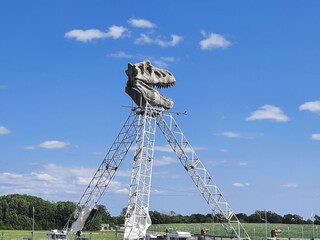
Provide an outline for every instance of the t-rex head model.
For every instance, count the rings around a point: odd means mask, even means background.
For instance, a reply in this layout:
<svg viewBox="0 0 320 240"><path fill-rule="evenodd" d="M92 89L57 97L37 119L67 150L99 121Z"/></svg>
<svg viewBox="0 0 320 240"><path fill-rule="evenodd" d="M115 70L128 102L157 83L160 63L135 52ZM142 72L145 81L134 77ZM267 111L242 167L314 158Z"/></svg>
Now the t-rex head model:
<svg viewBox="0 0 320 240"><path fill-rule="evenodd" d="M157 68L151 65L150 61L144 61L139 63L133 64L128 63L128 68L126 72L128 79L125 91L133 100L139 107L145 107L147 102L152 106L162 107L165 109L169 109L173 107L173 101L159 93L154 87L159 88L166 88L170 87L174 85L176 81L174 77L169 71Z"/></svg>

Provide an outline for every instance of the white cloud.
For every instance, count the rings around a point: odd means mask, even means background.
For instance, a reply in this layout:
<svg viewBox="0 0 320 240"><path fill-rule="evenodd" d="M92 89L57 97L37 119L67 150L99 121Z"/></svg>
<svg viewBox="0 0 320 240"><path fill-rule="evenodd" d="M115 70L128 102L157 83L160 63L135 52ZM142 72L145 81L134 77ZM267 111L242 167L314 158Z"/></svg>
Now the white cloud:
<svg viewBox="0 0 320 240"><path fill-rule="evenodd" d="M155 151L166 152L173 152L173 151L170 145L168 144L160 146L155 146ZM187 147L183 150L187 153L193 152L191 151L193 150L189 147ZM195 147L192 149L197 150L202 150L205 148L203 147Z"/></svg>
<svg viewBox="0 0 320 240"><path fill-rule="evenodd" d="M320 141L320 133L313 133L315 134L311 134L313 135L311 136L312 140Z"/></svg>
<svg viewBox="0 0 320 240"><path fill-rule="evenodd" d="M171 47L175 46L182 41L183 38L180 36L173 34L171 36L171 40L169 41L165 41L159 38L156 38L154 39L147 35L148 34L141 33L139 37L133 42L136 44L153 44L158 45L162 47Z"/></svg>
<svg viewBox="0 0 320 240"><path fill-rule="evenodd" d="M91 180L96 170L97 169L74 166L65 166L54 164L48 164L41 166L37 165L33 166L33 172L29 173L7 172L0 172L0 195L7 194L16 193L33 195L54 201L72 200L77 201ZM118 181L112 181L107 191L117 194L128 193L128 185L127 178L124 184Z"/></svg>
<svg viewBox="0 0 320 240"><path fill-rule="evenodd" d="M110 27L108 32L106 32L105 37L110 38L108 37L112 38L117 39L121 37L127 30L127 29L121 26L116 26L114 25Z"/></svg>
<svg viewBox="0 0 320 240"><path fill-rule="evenodd" d="M131 59L135 58L140 60L142 61L146 59L148 59L152 62L154 66L161 68L165 68L168 67L169 63L175 62L177 60L173 57L168 56L166 57L161 57L157 58L150 56L145 56L138 54L134 55L134 54L127 53L123 51L112 53L107 55L110 57L122 59Z"/></svg>
<svg viewBox="0 0 320 240"><path fill-rule="evenodd" d="M76 29L69 31L65 33L65 37L71 39L82 42L87 42L91 41L95 39L101 39L110 38L117 39L123 36L127 30L127 29L121 26L117 26L113 25L114 26L109 27L108 31L106 32L96 29L90 29L86 30Z"/></svg>
<svg viewBox="0 0 320 240"><path fill-rule="evenodd" d="M63 148L69 145L69 143L61 141L55 140L48 140L46 141L45 141L39 144L39 147L47 149L54 149Z"/></svg>
<svg viewBox="0 0 320 240"><path fill-rule="evenodd" d="M250 121L253 120L261 120L268 119L273 120L279 122L285 122L289 120L288 116L285 115L281 109L275 106L271 105L265 105L261 107L260 108L260 109L250 114L252 115L245 119Z"/></svg>
<svg viewBox="0 0 320 240"><path fill-rule="evenodd" d="M7 128L3 126L0 126L0 135L5 135L10 134L11 131Z"/></svg>
<svg viewBox="0 0 320 240"><path fill-rule="evenodd" d="M225 153L230 151L228 150L230 149L223 148L218 151Z"/></svg>
<svg viewBox="0 0 320 240"><path fill-rule="evenodd" d="M168 144L160 146L155 146L155 151L164 152L173 152L173 151L170 145Z"/></svg>
<svg viewBox="0 0 320 240"><path fill-rule="evenodd" d="M210 161L210 163L212 166L216 166L225 165L229 162L226 160L212 160L214 161Z"/></svg>
<svg viewBox="0 0 320 240"><path fill-rule="evenodd" d="M155 188L151 189L152 194L159 195L164 194L168 195L168 191L159 189L153 189Z"/></svg>
<svg viewBox="0 0 320 240"><path fill-rule="evenodd" d="M116 58L123 58L127 59L135 57L134 56L128 53L122 52L124 51L118 51L120 52L113 53L108 55L108 56Z"/></svg>
<svg viewBox="0 0 320 240"><path fill-rule="evenodd" d="M251 140L257 138L258 135L254 133L243 133L232 131L224 131L226 132L218 133L214 133L214 135L219 136L230 138L239 138Z"/></svg>
<svg viewBox="0 0 320 240"><path fill-rule="evenodd" d="M247 182L243 183L239 182L236 182L232 184L234 187L247 187L251 185Z"/></svg>
<svg viewBox="0 0 320 240"><path fill-rule="evenodd" d="M232 138L239 138L241 136L240 133L236 132L228 131L227 132L223 132L221 135L225 137Z"/></svg>
<svg viewBox="0 0 320 240"><path fill-rule="evenodd" d="M128 184L124 184L118 181L112 181L110 184L109 191L111 191L115 193L122 194L129 194L129 189Z"/></svg>
<svg viewBox="0 0 320 240"><path fill-rule="evenodd" d="M281 187L288 188L297 188L298 186L298 184L296 183L288 183L281 185Z"/></svg>
<svg viewBox="0 0 320 240"><path fill-rule="evenodd" d="M3 175L1 176L9 177L7 178L14 179L18 179L24 176L22 174L14 173L5 172L1 174Z"/></svg>
<svg viewBox="0 0 320 240"><path fill-rule="evenodd" d="M156 43L161 46L164 47L172 46L176 46L179 42L181 42L183 38L180 36L173 34L171 36L171 41L163 41L159 39L156 40Z"/></svg>
<svg viewBox="0 0 320 240"><path fill-rule="evenodd" d="M163 166L170 165L176 163L180 162L179 161L177 158L167 157L168 156L163 156L159 159L155 159L154 164L154 166Z"/></svg>
<svg viewBox="0 0 320 240"><path fill-rule="evenodd" d="M31 175L33 175L36 179L46 181L51 181L58 180L57 177L52 177L54 176L47 174L49 173L31 173Z"/></svg>
<svg viewBox="0 0 320 240"><path fill-rule="evenodd" d="M154 40L147 35L142 33L141 33L139 38L135 39L134 43L135 42L137 44L150 44L154 43Z"/></svg>
<svg viewBox="0 0 320 240"><path fill-rule="evenodd" d="M161 57L157 59L150 58L148 59L153 59L152 61L154 65L160 68L163 68L168 67L169 64L167 63L171 63L176 61L174 57Z"/></svg>
<svg viewBox="0 0 320 240"><path fill-rule="evenodd" d="M246 162L240 162L239 165L242 166L247 166L249 164Z"/></svg>
<svg viewBox="0 0 320 240"><path fill-rule="evenodd" d="M99 39L103 38L105 33L101 31L96 29L83 30L77 29L75 29L65 33L65 37L67 38L74 39L81 42L87 42L95 39Z"/></svg>
<svg viewBox="0 0 320 240"><path fill-rule="evenodd" d="M306 110L316 113L320 113L320 100L316 101L308 102L306 102L300 105L299 108L300 111L305 110Z"/></svg>
<svg viewBox="0 0 320 240"><path fill-rule="evenodd" d="M132 174L132 171L131 170L127 170L121 171L123 170L118 170L117 173L117 177L129 177L130 178Z"/></svg>
<svg viewBox="0 0 320 240"><path fill-rule="evenodd" d="M224 49L230 46L231 43L221 35L219 34L213 33L207 34L203 31L202 30L202 35L206 38L200 41L200 48L203 50Z"/></svg>
<svg viewBox="0 0 320 240"><path fill-rule="evenodd" d="M155 26L155 24L150 21L143 19L139 19L131 18L133 19L129 19L128 23L134 27L141 28L154 28Z"/></svg>
<svg viewBox="0 0 320 240"><path fill-rule="evenodd" d="M25 146L24 149L29 150L35 150L36 148L36 146L28 145L30 146Z"/></svg>

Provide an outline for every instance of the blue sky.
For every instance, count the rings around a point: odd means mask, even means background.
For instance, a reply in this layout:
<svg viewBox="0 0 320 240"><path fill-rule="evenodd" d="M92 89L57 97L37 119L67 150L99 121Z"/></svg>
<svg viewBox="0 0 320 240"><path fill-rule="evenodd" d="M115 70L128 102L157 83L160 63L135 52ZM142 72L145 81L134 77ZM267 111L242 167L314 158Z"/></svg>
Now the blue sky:
<svg viewBox="0 0 320 240"><path fill-rule="evenodd" d="M320 185L318 178L320 166L320 70L319 66L320 56L320 1L140 1L136 3L121 0L112 2L95 0L91 1L76 0L68 1L27 1L5 0L0 2L0 143L0 194L20 193L38 196L51 201L68 200L77 202L108 150L129 113L129 109L125 107L134 104L124 91L127 78L124 72L129 62L134 63L149 59L153 65L170 70L177 80L176 86L161 92L174 100L175 104L173 111L187 111L187 116L177 116L176 119L193 147L235 212L251 213L264 209L282 214L294 213L310 219L311 211L319 215ZM202 213L210 212L176 157L170 151L159 130L156 137L156 148L150 209L165 212L174 211L181 214ZM127 202L133 152L130 151L112 185L102 201L113 215L118 215Z"/></svg>

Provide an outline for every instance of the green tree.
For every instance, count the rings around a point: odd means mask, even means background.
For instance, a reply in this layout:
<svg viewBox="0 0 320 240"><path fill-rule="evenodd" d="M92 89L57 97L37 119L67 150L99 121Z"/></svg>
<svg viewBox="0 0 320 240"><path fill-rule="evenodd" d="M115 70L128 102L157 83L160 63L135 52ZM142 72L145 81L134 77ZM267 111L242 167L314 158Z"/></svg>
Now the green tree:
<svg viewBox="0 0 320 240"><path fill-rule="evenodd" d="M244 223L249 222L249 218L246 214L242 213L240 213L236 214L236 215L240 222L246 222Z"/></svg>
<svg viewBox="0 0 320 240"><path fill-rule="evenodd" d="M264 221L262 216L263 215L264 217L264 211L263 214L262 213L262 211L254 211L256 212L248 216L248 219L249 223L260 223Z"/></svg>

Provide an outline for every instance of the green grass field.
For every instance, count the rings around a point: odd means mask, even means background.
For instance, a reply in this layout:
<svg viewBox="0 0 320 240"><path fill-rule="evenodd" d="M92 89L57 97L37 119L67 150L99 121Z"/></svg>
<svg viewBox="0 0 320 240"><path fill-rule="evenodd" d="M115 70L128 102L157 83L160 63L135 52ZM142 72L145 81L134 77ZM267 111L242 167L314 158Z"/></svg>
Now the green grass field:
<svg viewBox="0 0 320 240"><path fill-rule="evenodd" d="M99 231L95 232L84 232L82 236L92 240L122 240L123 238L123 234L121 233L116 234L114 231L106 231L102 232ZM24 238L31 238L32 236L32 232L30 231L4 230L0 230L0 240L21 240ZM45 240L46 238L46 232L44 231L35 231L35 239L33 240ZM73 240L76 236L70 235L68 240Z"/></svg>
<svg viewBox="0 0 320 240"><path fill-rule="evenodd" d="M194 234L199 234L202 229L208 229L208 235L222 236L226 236L225 232L219 223L213 224L205 223L207 224L168 224L152 225L147 231L160 233L164 233L166 228L170 229L172 231L188 231ZM269 238L271 229L279 228L283 231L279 237L284 238L313 239L313 231L315 239L320 237L320 226L314 226L314 231L313 230L313 226L305 224L304 225L292 224L289 225L285 224L267 224L267 234ZM252 240L266 240L266 224L243 224L244 227ZM116 233L113 231L108 231L102 232L96 231L98 232L84 232L83 236L89 239L94 240L119 240L123 239L123 233ZM31 231L0 230L0 240L20 240L24 238L31 238L32 234ZM35 240L45 240L45 231L35 231ZM72 240L75 236L69 236L69 239Z"/></svg>
<svg viewBox="0 0 320 240"><path fill-rule="evenodd" d="M266 225L262 223L255 224L251 223L244 223L243 225L248 234L252 240L266 240L266 231L269 238L272 229L280 228L282 232L279 237L284 238L304 238L309 239L313 238L313 226L305 224L301 225L297 224L268 224ZM181 224L159 225L153 225L147 230L157 232L164 232L166 228L176 232L177 230L184 231L188 231L194 234L200 234L201 229L205 229L208 231L207 235L220 236L226 236L225 231L219 223L212 224L208 223L202 224ZM314 237L319 239L320 235L320 226L314 226ZM265 230L267 225L267 231Z"/></svg>

